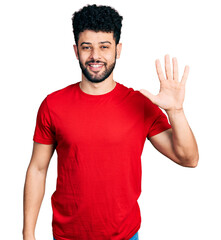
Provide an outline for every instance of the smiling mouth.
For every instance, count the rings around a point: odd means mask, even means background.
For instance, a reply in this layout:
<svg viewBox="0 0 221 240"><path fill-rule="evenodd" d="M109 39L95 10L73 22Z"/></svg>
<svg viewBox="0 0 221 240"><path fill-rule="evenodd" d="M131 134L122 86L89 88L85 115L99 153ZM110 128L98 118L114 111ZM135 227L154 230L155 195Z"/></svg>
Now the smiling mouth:
<svg viewBox="0 0 221 240"><path fill-rule="evenodd" d="M88 65L90 70L94 72L98 72L99 71L103 68L104 64L95 64L89 63Z"/></svg>

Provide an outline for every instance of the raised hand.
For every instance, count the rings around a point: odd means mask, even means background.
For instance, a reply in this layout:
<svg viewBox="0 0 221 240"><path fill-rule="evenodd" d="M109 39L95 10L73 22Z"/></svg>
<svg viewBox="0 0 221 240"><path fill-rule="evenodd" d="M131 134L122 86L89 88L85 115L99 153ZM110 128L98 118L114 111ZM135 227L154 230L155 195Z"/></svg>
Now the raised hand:
<svg viewBox="0 0 221 240"><path fill-rule="evenodd" d="M178 74L178 65L176 57L172 59L173 67L173 77L172 74L169 55L165 55L165 65L166 79L164 76L159 59L156 60L156 68L158 76L160 83L160 90L158 94L156 95L151 94L151 93L144 89L141 89L140 92L161 108L167 111L176 110L181 110L183 107L184 98L185 94L185 86L189 71L189 66L185 66L184 72L181 80L179 83Z"/></svg>

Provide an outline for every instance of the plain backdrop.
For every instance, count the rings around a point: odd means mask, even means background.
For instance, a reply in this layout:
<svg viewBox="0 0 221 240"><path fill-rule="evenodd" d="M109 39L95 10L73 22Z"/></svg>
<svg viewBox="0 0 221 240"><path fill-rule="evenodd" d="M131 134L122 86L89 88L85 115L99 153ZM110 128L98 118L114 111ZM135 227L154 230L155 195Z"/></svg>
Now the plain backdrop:
<svg viewBox="0 0 221 240"><path fill-rule="evenodd" d="M148 140L146 140L142 156L142 191L139 201L141 211L142 223L139 233L140 240L199 240L204 239L221 240L221 200L220 189L221 177L220 136L221 132L220 123L220 84L221 80L220 69L221 40L220 29L221 18L219 1L188 0L121 1L117 0L107 1L41 0L35 1L31 0L9 1L0 2L0 80L0 145L1 149L0 182L0 213L1 239L22 239L23 211L23 190L26 171L31 157L36 116L40 104L47 94L81 80L81 72L73 50L74 39L72 31L71 18L73 13L85 5L94 3L113 6L124 17L121 40L123 45L121 57L117 62L114 74L114 80L137 90L144 88L155 94L159 91L159 82L155 67L155 60L159 58L163 67L165 54L178 58L179 74L181 79L185 65L190 65L190 73L187 81L184 108L188 121L195 135L199 146L200 160L197 168L184 168L174 163L155 150ZM39 215L36 228L36 240L52 240L51 219L52 221L51 196L55 190L57 173L57 161L55 152L49 167L47 178L45 195Z"/></svg>

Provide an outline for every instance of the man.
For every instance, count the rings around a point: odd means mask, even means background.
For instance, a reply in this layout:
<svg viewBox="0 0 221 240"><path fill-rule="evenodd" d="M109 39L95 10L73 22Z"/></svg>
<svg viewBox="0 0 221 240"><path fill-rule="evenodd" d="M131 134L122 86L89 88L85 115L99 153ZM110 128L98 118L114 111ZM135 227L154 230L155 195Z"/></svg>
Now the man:
<svg viewBox="0 0 221 240"><path fill-rule="evenodd" d="M89 5L74 13L72 17L75 40L74 50L82 71L82 80L65 88L50 94L46 97L39 108L34 137L33 153L27 172L24 193L24 223L23 232L24 240L35 240L34 232L38 214L44 193L46 175L49 163L55 149L58 156L58 174L56 190L52 196L53 222L52 221L54 240L70 240L74 239L83 240L119 240L138 239L138 233L141 223L140 209L137 201L141 192L141 156L146 137L156 149L179 165L187 167L196 167L198 162L198 153L196 141L185 117L183 107L185 84L189 69L186 65L181 81L178 80L177 60L173 57L173 75L171 69L169 55L165 56L166 79L164 75L159 60L156 61L156 67L161 86L159 94L155 96L145 90L136 91L113 80L113 71L116 61L120 57L122 44L119 43L122 23L122 18L117 11L107 6ZM160 108L165 110L169 119L169 123L166 116Z"/></svg>

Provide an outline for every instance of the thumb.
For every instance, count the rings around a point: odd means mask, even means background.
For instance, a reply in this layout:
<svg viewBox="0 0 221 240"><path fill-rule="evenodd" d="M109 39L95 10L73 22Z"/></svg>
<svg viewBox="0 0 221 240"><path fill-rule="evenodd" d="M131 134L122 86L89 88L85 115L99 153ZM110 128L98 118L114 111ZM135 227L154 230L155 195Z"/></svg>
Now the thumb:
<svg viewBox="0 0 221 240"><path fill-rule="evenodd" d="M154 102L155 98L155 95L154 95L148 91L144 89L142 89L138 91L140 92L154 103L155 101Z"/></svg>

